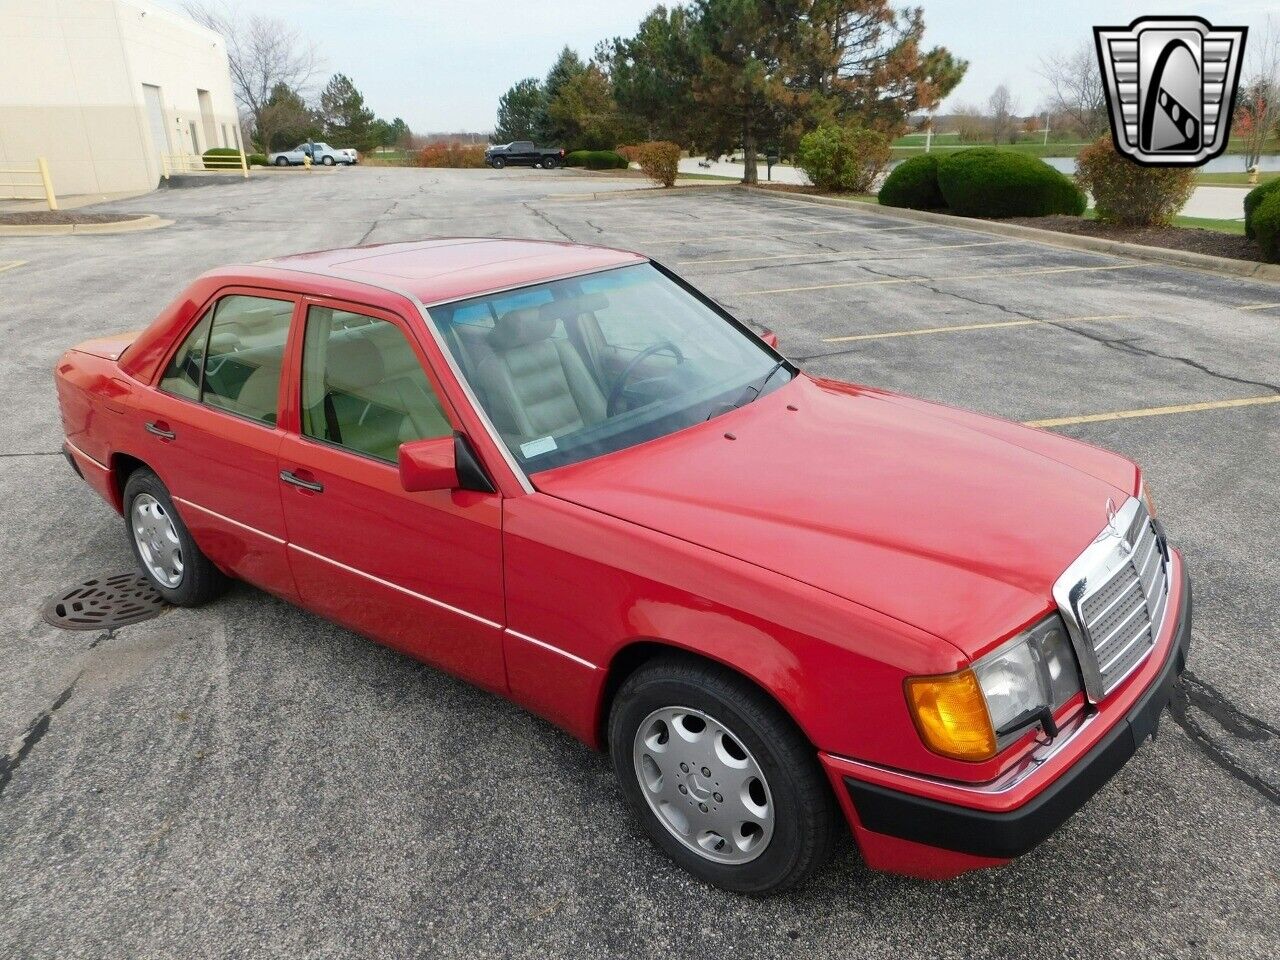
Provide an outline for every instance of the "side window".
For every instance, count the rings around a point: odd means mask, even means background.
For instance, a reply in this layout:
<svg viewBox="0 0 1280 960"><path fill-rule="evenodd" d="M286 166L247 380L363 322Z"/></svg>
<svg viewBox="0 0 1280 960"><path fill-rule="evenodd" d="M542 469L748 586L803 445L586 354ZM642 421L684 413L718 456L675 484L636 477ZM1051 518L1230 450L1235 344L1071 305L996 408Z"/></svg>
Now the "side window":
<svg viewBox="0 0 1280 960"><path fill-rule="evenodd" d="M278 393L284 354L293 307L293 302L233 294L220 300L214 310L205 365L202 402L266 424L276 423Z"/></svg>
<svg viewBox="0 0 1280 960"><path fill-rule="evenodd" d="M208 312L188 335L172 358L159 383L159 388L167 393L193 400L199 399L203 365L212 313Z"/></svg>
<svg viewBox="0 0 1280 960"><path fill-rule="evenodd" d="M441 403L409 342L396 324L354 313L315 306L308 308L301 373L302 434L380 459L395 463L400 444L413 440L449 436L453 431Z"/></svg>

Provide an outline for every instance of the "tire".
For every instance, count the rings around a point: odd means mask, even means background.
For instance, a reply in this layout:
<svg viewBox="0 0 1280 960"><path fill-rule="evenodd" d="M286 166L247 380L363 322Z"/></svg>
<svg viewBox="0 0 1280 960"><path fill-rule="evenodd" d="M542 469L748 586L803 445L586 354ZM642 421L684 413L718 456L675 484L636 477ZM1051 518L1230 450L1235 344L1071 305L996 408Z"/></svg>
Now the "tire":
<svg viewBox="0 0 1280 960"><path fill-rule="evenodd" d="M547 170L553 170L557 166L557 162L555 158L547 158L543 160L543 168Z"/></svg>
<svg viewBox="0 0 1280 960"><path fill-rule="evenodd" d="M153 472L145 468L139 468L129 475L125 487L123 501L126 532L136 559L150 581L170 605L190 607L199 606L219 596L228 587L228 579L199 549L176 510L165 486ZM182 561L176 582L164 579L156 572L156 568L170 565L158 560L148 544L140 544L146 537L140 526L149 522L152 532L169 524L170 538L160 534L161 546L168 542L176 543Z"/></svg>
<svg viewBox="0 0 1280 960"><path fill-rule="evenodd" d="M274 161L276 166L288 166L289 162L287 158L283 156L280 156Z"/></svg>
<svg viewBox="0 0 1280 960"><path fill-rule="evenodd" d="M334 166L336 161L332 155L327 155L322 158L322 164L326 166Z"/></svg>
<svg viewBox="0 0 1280 960"><path fill-rule="evenodd" d="M615 773L624 795L654 842L682 868L704 881L727 890L755 896L771 895L807 881L826 859L834 841L837 812L831 790L812 746L775 702L743 677L696 658L674 655L647 662L626 680L615 697L609 716L608 740Z"/></svg>
<svg viewBox="0 0 1280 960"><path fill-rule="evenodd" d="M505 167L505 160L500 157L492 159L492 168L500 170Z"/></svg>

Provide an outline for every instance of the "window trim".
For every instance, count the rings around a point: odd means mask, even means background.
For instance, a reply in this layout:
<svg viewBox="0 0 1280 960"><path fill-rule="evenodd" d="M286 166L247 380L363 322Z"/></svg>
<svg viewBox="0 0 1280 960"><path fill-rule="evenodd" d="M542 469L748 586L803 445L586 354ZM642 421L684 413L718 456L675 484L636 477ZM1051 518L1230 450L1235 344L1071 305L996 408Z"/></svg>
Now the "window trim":
<svg viewBox="0 0 1280 960"><path fill-rule="evenodd" d="M269 288L258 288L236 284L217 289L193 314L193 318L174 339L158 366L152 388L166 397L273 431L280 428L286 407L282 404L281 390L288 379L287 367L290 361L291 348L298 322L299 308L303 298L297 293ZM245 296L290 303L292 308L282 356L282 363L276 399L276 423L272 424L231 410L204 402L204 383L208 352L214 320L213 313L221 300L231 296ZM211 320L206 332L204 353L201 364L198 396L194 399L163 389L161 384L171 363L190 335L208 315Z"/></svg>

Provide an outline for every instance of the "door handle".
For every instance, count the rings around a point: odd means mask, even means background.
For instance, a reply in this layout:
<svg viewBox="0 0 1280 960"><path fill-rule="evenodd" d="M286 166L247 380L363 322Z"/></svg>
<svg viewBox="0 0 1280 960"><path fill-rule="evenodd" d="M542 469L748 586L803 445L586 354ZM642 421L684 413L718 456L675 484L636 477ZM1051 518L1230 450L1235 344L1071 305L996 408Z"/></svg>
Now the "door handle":
<svg viewBox="0 0 1280 960"><path fill-rule="evenodd" d="M144 426L146 431L165 441L171 441L176 439L176 434L168 429L168 425L162 421L156 422L147 422Z"/></svg>
<svg viewBox="0 0 1280 960"><path fill-rule="evenodd" d="M279 475L281 480L287 483L312 492L317 493L322 493L325 487L321 483L305 479L288 470L282 470Z"/></svg>

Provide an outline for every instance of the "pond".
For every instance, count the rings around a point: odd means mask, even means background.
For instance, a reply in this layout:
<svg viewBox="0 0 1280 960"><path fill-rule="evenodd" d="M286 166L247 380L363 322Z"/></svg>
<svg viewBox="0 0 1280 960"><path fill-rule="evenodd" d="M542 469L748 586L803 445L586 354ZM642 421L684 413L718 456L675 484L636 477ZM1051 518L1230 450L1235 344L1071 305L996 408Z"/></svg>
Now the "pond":
<svg viewBox="0 0 1280 960"><path fill-rule="evenodd" d="M1201 172L1212 173L1245 173L1244 157L1240 155L1224 155L1213 159L1198 168ZM1076 162L1074 157L1044 157L1044 161L1067 175L1075 174ZM1265 155L1260 158L1259 168L1263 171L1280 171L1280 155Z"/></svg>

